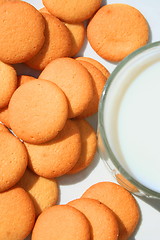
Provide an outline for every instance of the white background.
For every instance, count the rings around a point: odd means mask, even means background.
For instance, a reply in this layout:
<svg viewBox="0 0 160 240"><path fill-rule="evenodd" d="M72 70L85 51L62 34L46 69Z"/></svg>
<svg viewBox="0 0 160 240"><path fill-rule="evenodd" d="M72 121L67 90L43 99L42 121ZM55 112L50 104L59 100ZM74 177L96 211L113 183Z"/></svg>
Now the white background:
<svg viewBox="0 0 160 240"><path fill-rule="evenodd" d="M59 178L58 181L60 188L60 195L59 204L64 204L71 200L81 197L84 191L90 186L97 182L104 181L114 181L113 178L105 167L104 164L97 154L93 162L90 167L80 173L73 176L64 176ZM142 199L136 197L141 211L141 221L136 232L129 240L156 240L160 239L160 201L156 200ZM160 41L160 0L122 0L118 1L112 0L108 0L107 4L114 3L125 3L135 7L140 10L147 20L150 28L150 32L151 36L150 40L151 42ZM99 57L92 49L88 43L86 42L83 47L82 51L77 56L86 56L91 57L96 59L106 66L111 73L116 66L116 64L112 64ZM30 3L39 9L43 6L41 0L29 0L25 1ZM90 118L89 120L94 127L96 126L97 122L97 116ZM106 5L106 0L102 2ZM25 68L25 73L28 72ZM22 71L23 74L23 68Z"/></svg>

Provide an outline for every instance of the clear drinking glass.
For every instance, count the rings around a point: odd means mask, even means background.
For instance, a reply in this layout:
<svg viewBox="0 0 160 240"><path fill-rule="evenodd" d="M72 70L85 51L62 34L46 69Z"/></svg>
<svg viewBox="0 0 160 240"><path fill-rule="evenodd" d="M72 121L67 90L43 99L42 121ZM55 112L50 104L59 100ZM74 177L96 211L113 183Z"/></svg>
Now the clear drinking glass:
<svg viewBox="0 0 160 240"><path fill-rule="evenodd" d="M113 175L120 184L128 190L136 195L143 196L160 199L160 192L157 192L145 186L134 178L122 165L120 159L118 160L112 150L110 143L108 139L107 133L104 122L107 121L107 116L105 116L105 103L108 101L114 101L114 99L110 97L110 92L114 90L114 85L120 90L124 83L123 82L123 76L127 74L133 68L133 74L147 64L149 65L155 59L160 59L160 42L156 42L147 45L137 50L128 56L120 62L111 75L108 80L104 88L100 102L99 106L98 119L98 142L99 152L101 157L104 161ZM115 84L116 81L116 85Z"/></svg>

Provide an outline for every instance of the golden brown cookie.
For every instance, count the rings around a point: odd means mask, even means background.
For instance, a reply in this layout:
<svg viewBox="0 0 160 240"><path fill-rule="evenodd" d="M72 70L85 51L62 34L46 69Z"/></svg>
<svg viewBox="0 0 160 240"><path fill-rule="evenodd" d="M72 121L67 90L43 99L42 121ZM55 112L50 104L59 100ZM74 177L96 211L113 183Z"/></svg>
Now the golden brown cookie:
<svg viewBox="0 0 160 240"><path fill-rule="evenodd" d="M0 47L1 45L0 58L1 60L7 63L19 63L24 62L30 59L37 54L42 47L45 39L44 34L45 22L41 14L31 5L23 1L8 1L5 3L0 5L0 17L1 15L0 22Z"/></svg>
<svg viewBox="0 0 160 240"><path fill-rule="evenodd" d="M1 122L0 125L0 132L8 132L8 130Z"/></svg>
<svg viewBox="0 0 160 240"><path fill-rule="evenodd" d="M28 156L27 151L23 143L18 140L20 139L18 139L10 133L8 132L1 132L0 135L0 167L0 192L2 192L10 188L16 184L20 179L23 175L27 166L28 160Z"/></svg>
<svg viewBox="0 0 160 240"><path fill-rule="evenodd" d="M72 120L67 120L67 121L64 127L54 139L44 144L37 145L25 143L27 149L29 154L29 167L30 167L32 171L39 175L47 178L51 178L61 176L65 174L67 172L72 168L73 168L77 161L78 161L81 151L81 141L79 129L75 122Z"/></svg>
<svg viewBox="0 0 160 240"><path fill-rule="evenodd" d="M20 187L22 187L24 190L28 192L34 204L36 215L37 216L43 211L47 208L52 206L55 205L58 199L58 194L59 192L57 183L55 179L47 179L39 176L30 171L31 170L26 169L25 173L18 183L17 185Z"/></svg>
<svg viewBox="0 0 160 240"><path fill-rule="evenodd" d="M44 5L50 13L51 13L62 20L69 23L78 23L83 21L91 17L99 8L101 4L102 0L87 0L89 1L81 0L82 1L76 0L68 0L70 1L62 0L43 0L43 3Z"/></svg>
<svg viewBox="0 0 160 240"><path fill-rule="evenodd" d="M54 16L50 14L44 13L42 10L42 14L44 18L46 23L45 36L45 41L43 46L39 53L26 63L29 66L35 69L42 70L46 67L48 63L49 63L53 60L60 57L65 57L70 56L71 48L72 46L71 35L69 31L65 25L59 19Z"/></svg>
<svg viewBox="0 0 160 240"><path fill-rule="evenodd" d="M90 43L93 49L102 57L110 61L119 61L137 49L143 46L148 42L149 34L149 30L147 22L143 15L135 8L126 4L108 4L99 9L99 10L94 16L91 20L87 28L87 36Z"/></svg>
<svg viewBox="0 0 160 240"><path fill-rule="evenodd" d="M84 215L81 212L74 208L70 206L66 205L58 205L47 209L39 216L34 227L32 235L32 240L37 240L41 239L50 240L73 240L90 240L90 226L88 221Z"/></svg>
<svg viewBox="0 0 160 240"><path fill-rule="evenodd" d="M89 221L91 225L92 231L92 240L109 240L107 239L118 240L119 230L117 219L113 212L106 206L97 200L86 198L80 198L82 199L77 199L70 202L67 204L75 208L83 213Z"/></svg>
<svg viewBox="0 0 160 240"><path fill-rule="evenodd" d="M79 127L81 138L81 143L82 145L81 150L81 154L76 164L75 165L67 174L74 174L81 171L82 170L89 166L92 161L94 158L96 152L97 142L96 138L96 134L93 128L92 127L86 120L82 119L80 120L74 120L78 127Z"/></svg>
<svg viewBox="0 0 160 240"><path fill-rule="evenodd" d="M77 57L76 60L80 60L85 61L90 63L100 70L107 79L109 79L107 78L111 75L110 74L107 68L102 65L101 63L94 59L89 57Z"/></svg>
<svg viewBox="0 0 160 240"><path fill-rule="evenodd" d="M64 22L65 25L68 29L70 33L71 41L71 48L69 56L71 57L76 55L80 50L84 42L85 36L85 31L86 33L84 23L66 23ZM43 13L46 13L51 14L48 11L48 10L44 7L39 10L39 11Z"/></svg>
<svg viewBox="0 0 160 240"><path fill-rule="evenodd" d="M69 56L72 57L76 55L80 50L84 42L85 36L85 28L84 23L66 23L64 22L65 25L68 29L70 33L71 41L71 48ZM46 13L50 14L46 8L44 7L45 8L41 8L39 11L43 13Z"/></svg>
<svg viewBox="0 0 160 240"><path fill-rule="evenodd" d="M16 90L17 86L17 77L16 72L13 67L0 61L0 94L0 108L3 108L7 106L12 95L15 90Z"/></svg>
<svg viewBox="0 0 160 240"><path fill-rule="evenodd" d="M49 81L43 80L34 80L24 84L19 87L14 93L10 101L8 111L9 109L9 120L11 128L15 133L18 137L27 142L37 144L43 143L53 139L64 126L68 115L68 106L66 98L64 94L58 86L53 83Z"/></svg>
<svg viewBox="0 0 160 240"><path fill-rule="evenodd" d="M93 91L94 91L92 100L90 102L88 105L88 107L77 117L81 118L85 118L90 116L98 112L99 101L101 97L102 92L107 79L106 78L99 69L98 69L93 65L90 63L85 61L77 60L78 61L86 68L92 77L93 81Z"/></svg>
<svg viewBox="0 0 160 240"><path fill-rule="evenodd" d="M19 75L18 78L18 86L21 86L23 84L36 79L37 78L35 78L31 76L23 75Z"/></svg>
<svg viewBox="0 0 160 240"><path fill-rule="evenodd" d="M41 73L39 78L49 80L53 82L59 86L63 91L65 94L68 100L69 108L69 118L72 118L77 116L81 114L88 105L92 98L93 94L93 86L92 79L90 75L86 69L77 61L71 58L60 58L53 61L49 64L47 66Z"/></svg>
<svg viewBox="0 0 160 240"><path fill-rule="evenodd" d="M0 239L7 240L24 240L30 233L34 225L35 219L35 210L32 202L29 196L22 188L16 187L2 193L0 193L0 211L1 215L0 220Z"/></svg>
<svg viewBox="0 0 160 240"><path fill-rule="evenodd" d="M129 238L134 231L139 221L140 214L138 206L136 201L133 197L129 192L119 185L111 182L101 182L93 185L88 189L86 191L82 196L84 198L90 198L98 200L107 206L114 212L118 219L120 232L119 233L119 240L125 240L129 239Z"/></svg>
<svg viewBox="0 0 160 240"><path fill-rule="evenodd" d="M71 36L72 44L70 55L72 57L74 56L79 52L83 45L85 37L85 28L84 23L65 23L66 26L69 30Z"/></svg>
<svg viewBox="0 0 160 240"><path fill-rule="evenodd" d="M0 120L3 124L9 128L10 128L9 120L8 107L7 105L7 107L0 109Z"/></svg>

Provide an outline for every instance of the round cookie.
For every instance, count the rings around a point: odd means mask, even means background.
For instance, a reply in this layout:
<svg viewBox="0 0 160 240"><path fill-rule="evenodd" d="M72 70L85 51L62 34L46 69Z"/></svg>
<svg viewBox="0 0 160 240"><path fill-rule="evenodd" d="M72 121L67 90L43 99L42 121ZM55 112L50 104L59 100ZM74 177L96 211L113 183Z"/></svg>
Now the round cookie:
<svg viewBox="0 0 160 240"><path fill-rule="evenodd" d="M64 126L68 115L68 106L66 98L64 94L58 86L53 83L49 81L43 80L34 80L24 84L19 87L14 93L10 101L8 111L9 109L9 119L11 128L18 137L27 142L37 144L43 143L53 139Z"/></svg>
<svg viewBox="0 0 160 240"><path fill-rule="evenodd" d="M1 122L0 125L0 132L8 132L8 130Z"/></svg>
<svg viewBox="0 0 160 240"><path fill-rule="evenodd" d="M37 78L35 78L31 76L23 75L19 75L18 78L18 86L21 86L23 84L36 79Z"/></svg>
<svg viewBox="0 0 160 240"><path fill-rule="evenodd" d="M0 109L0 120L3 124L9 128L10 128L9 120L8 107L7 105L7 107Z"/></svg>
<svg viewBox="0 0 160 240"><path fill-rule="evenodd" d="M108 79L108 78L110 75L109 71L104 67L101 63L94 59L89 57L77 57L76 60L80 60L88 62L95 66L95 67L101 71L104 76Z"/></svg>
<svg viewBox="0 0 160 240"><path fill-rule="evenodd" d="M111 182L102 182L92 185L82 196L82 198L90 198L98 200L107 206L114 212L118 219L120 233L119 231L119 240L125 240L129 239L129 238L134 231L138 223L140 215L138 206L136 201L133 197L129 192L119 185Z"/></svg>
<svg viewBox="0 0 160 240"><path fill-rule="evenodd" d="M85 28L84 23L65 23L66 26L69 30L71 36L72 44L70 55L72 57L74 56L79 52L83 45L85 37Z"/></svg>
<svg viewBox="0 0 160 240"><path fill-rule="evenodd" d="M96 200L87 198L80 198L82 199L77 199L70 202L67 204L75 208L83 213L89 221L91 225L92 231L92 240L100 240L98 239L105 240L110 240L108 239L116 240L118 239L119 231L119 229L116 216L113 213L109 208L100 202Z"/></svg>
<svg viewBox="0 0 160 240"><path fill-rule="evenodd" d="M81 144L82 144L80 157L75 165L67 174L74 174L81 171L82 170L89 166L92 161L94 158L96 152L97 142L96 138L96 134L93 128L92 127L86 120L82 119L80 120L74 120L78 127L79 127L81 138Z"/></svg>
<svg viewBox="0 0 160 240"><path fill-rule="evenodd" d="M88 221L84 215L81 212L74 208L70 206L66 205L58 205L47 209L39 216L34 227L32 235L32 240L37 240L41 239L50 240L66 240L70 239L79 240L90 240L90 226Z"/></svg>
<svg viewBox="0 0 160 240"><path fill-rule="evenodd" d="M64 22L65 25L68 29L70 33L71 41L72 45L71 43L71 48L69 56L72 57L76 55L80 50L84 42L85 36L85 28L84 23L66 23ZM39 10L41 11L39 12L46 13L50 14L46 8L44 7Z"/></svg>
<svg viewBox="0 0 160 240"><path fill-rule="evenodd" d="M69 56L72 57L76 55L80 50L84 42L85 36L85 28L84 23L66 23L64 22L65 25L68 29L69 30L72 44L71 43L71 48ZM44 7L39 10L39 11L43 13L43 12L46 13L50 14L46 8Z"/></svg>
<svg viewBox="0 0 160 240"><path fill-rule="evenodd" d="M79 23L84 21L85 20L90 18L99 8L101 4L102 0L87 0L89 1L81 0L82 1L76 0L43 0L43 3L49 12L62 20L69 23Z"/></svg>
<svg viewBox="0 0 160 240"><path fill-rule="evenodd" d="M16 90L17 86L17 77L16 72L13 67L0 61L0 94L0 108L3 108L7 106L12 95L15 90Z"/></svg>
<svg viewBox="0 0 160 240"><path fill-rule="evenodd" d="M0 22L0 47L1 45L0 58L1 60L7 63L19 63L24 62L30 59L37 54L42 47L45 39L44 34L45 22L39 11L35 9L32 5L22 1L8 1L0 6L0 17L1 15ZM34 28L34 33L32 32ZM14 25L13 23L14 20Z"/></svg>
<svg viewBox="0 0 160 240"><path fill-rule="evenodd" d="M93 81L93 91L94 91L92 100L90 102L88 105L88 107L77 117L82 118L86 118L98 112L99 101L101 97L102 92L107 79L106 78L102 73L100 70L99 70L94 66L90 63L85 61L78 60L88 71L92 77Z"/></svg>
<svg viewBox="0 0 160 240"><path fill-rule="evenodd" d="M59 86L62 89L66 96L68 100L69 108L69 118L73 118L81 114L87 107L93 96L93 86L92 79L90 75L86 69L77 61L71 58L60 58L53 61L49 64L47 66L41 73L39 78L49 80L53 82Z"/></svg>
<svg viewBox="0 0 160 240"><path fill-rule="evenodd" d="M119 61L137 49L143 46L148 42L149 34L149 30L147 22L143 15L135 8L126 4L109 4L102 7L94 16L91 20L87 28L87 36L90 43L93 49L102 57L110 61Z"/></svg>
<svg viewBox="0 0 160 240"><path fill-rule="evenodd" d="M1 151L0 158L0 167L1 165L0 172L0 192L2 192L10 188L16 184L20 179L23 175L27 166L28 160L28 156L27 151L23 143L22 143L14 136L9 132L1 132L0 137L0 153Z"/></svg>
<svg viewBox="0 0 160 240"><path fill-rule="evenodd" d="M24 240L30 233L34 225L35 219L35 210L32 202L30 198L26 192L21 188L17 187L16 187L2 193L0 193L0 211L1 215L0 220L0 238L4 240Z"/></svg>
<svg viewBox="0 0 160 240"><path fill-rule="evenodd" d="M59 192L56 180L54 179L48 179L38 176L32 172L30 170L26 169L25 173L18 183L17 185L20 187L21 187L26 191L28 192L34 204L36 215L37 216L43 211L47 208L52 206L55 205L58 199L58 192Z"/></svg>
<svg viewBox="0 0 160 240"><path fill-rule="evenodd" d="M42 70L53 60L60 57L65 57L70 56L72 42L71 39L71 35L69 31L65 25L59 19L55 17L50 14L44 13L42 10L42 14L44 18L46 23L45 36L45 41L43 46L39 53L30 60L26 62L27 65L35 69Z"/></svg>
<svg viewBox="0 0 160 240"><path fill-rule="evenodd" d="M75 122L72 120L67 120L67 121L64 127L55 138L48 142L44 144L38 145L25 143L27 149L29 154L29 166L31 169L33 171L38 175L48 178L52 178L64 175L67 172L74 167L74 166L78 160L81 152L81 141L79 129Z"/></svg>

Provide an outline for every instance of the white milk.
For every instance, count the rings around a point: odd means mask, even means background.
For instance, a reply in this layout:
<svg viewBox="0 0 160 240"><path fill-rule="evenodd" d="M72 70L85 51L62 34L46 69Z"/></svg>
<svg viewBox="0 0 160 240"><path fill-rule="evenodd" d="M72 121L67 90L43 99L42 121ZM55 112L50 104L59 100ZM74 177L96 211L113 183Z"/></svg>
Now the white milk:
<svg viewBox="0 0 160 240"><path fill-rule="evenodd" d="M107 137L113 152L118 160L127 171L138 181L145 186L155 191L160 192L160 54L154 59L151 58L143 67L141 61L142 60L137 60L132 63L132 69L128 71L124 69L121 74L117 75L115 82L110 88L105 105L104 115L104 119Z"/></svg>

